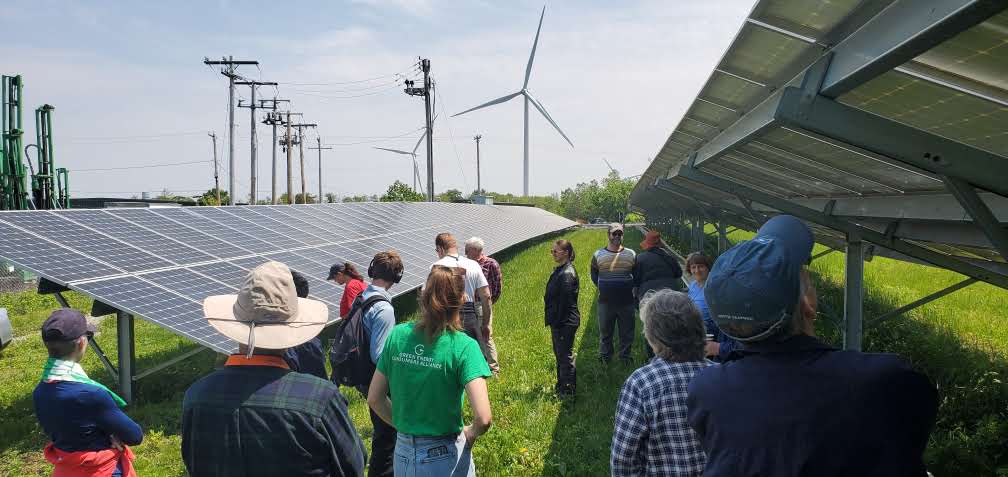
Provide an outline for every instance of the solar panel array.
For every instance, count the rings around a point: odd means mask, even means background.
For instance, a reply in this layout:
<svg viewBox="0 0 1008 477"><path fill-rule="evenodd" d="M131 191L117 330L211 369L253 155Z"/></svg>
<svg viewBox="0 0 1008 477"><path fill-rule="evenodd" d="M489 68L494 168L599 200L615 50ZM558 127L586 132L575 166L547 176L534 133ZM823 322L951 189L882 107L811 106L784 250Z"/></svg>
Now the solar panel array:
<svg viewBox="0 0 1008 477"><path fill-rule="evenodd" d="M755 215L780 213L782 203L797 205L824 214L816 237L821 243L842 246L846 236L827 224L837 217L924 251L916 258L881 248L878 254L936 264L930 250L949 258L937 262L964 265L959 271L1001 286L1008 286L1007 250L997 237L1008 222L1008 23L1008 7L1002 2L948 1L762 0L754 7L732 43L631 194L631 206L651 216L702 215L752 229L760 221ZM947 177L964 182L993 217L982 224ZM961 152L950 158L927 154L933 145ZM773 199L761 201L745 190L757 191ZM978 267L998 274L981 276Z"/></svg>
<svg viewBox="0 0 1008 477"><path fill-rule="evenodd" d="M208 295L234 293L249 270L266 261L277 260L308 276L312 298L328 303L331 321L337 319L342 287L324 281L332 264L350 262L364 274L374 253L394 248L404 258L405 272L402 282L391 290L395 297L421 286L436 256L433 243L436 233L451 232L461 241L476 235L486 240L486 253L493 253L532 238L574 226L573 222L537 208L528 207L430 203L351 203L285 206L152 208L0 212L0 259L88 295L108 305L150 321L218 351L231 352L234 344L214 331L203 318L202 301Z"/></svg>

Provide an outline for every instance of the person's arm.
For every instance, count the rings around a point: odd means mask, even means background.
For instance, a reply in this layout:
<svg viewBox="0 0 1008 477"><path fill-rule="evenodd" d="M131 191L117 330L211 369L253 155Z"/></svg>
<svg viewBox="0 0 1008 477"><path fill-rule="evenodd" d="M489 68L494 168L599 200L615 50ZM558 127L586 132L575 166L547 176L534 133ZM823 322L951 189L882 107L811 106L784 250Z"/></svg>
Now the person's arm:
<svg viewBox="0 0 1008 477"><path fill-rule="evenodd" d="M322 417L325 438L330 449L331 470L328 475L335 476L363 476L367 460L367 451L349 415L343 396L338 392L334 392L334 395L330 398Z"/></svg>
<svg viewBox="0 0 1008 477"><path fill-rule="evenodd" d="M618 403L616 412L610 459L611 473L612 477L634 476L643 475L643 464L641 458L644 443L649 433L648 419L649 415L644 408L643 402L634 388L633 380L628 380L622 389Z"/></svg>
<svg viewBox="0 0 1008 477"><path fill-rule="evenodd" d="M91 400L91 406L94 412L97 427L110 436L113 436L123 443L132 446L139 445L143 439L143 432L140 426L120 409L110 395L105 391L98 388L93 391L89 390L86 399Z"/></svg>
<svg viewBox="0 0 1008 477"><path fill-rule="evenodd" d="M383 420L391 426L392 424L392 405L388 395L389 385L386 376L380 371L376 369L369 387L367 401L372 410Z"/></svg>
<svg viewBox="0 0 1008 477"><path fill-rule="evenodd" d="M478 377L468 382L465 386L465 390L469 401L473 416L473 423L464 427L463 432L465 436L467 445L471 446L473 442L490 428L492 421L492 414L488 394L486 379L482 377Z"/></svg>
<svg viewBox="0 0 1008 477"><path fill-rule="evenodd" d="M494 278L491 289L491 298L493 303L496 303L501 295L503 283L501 270L498 262L492 260L491 265L491 273Z"/></svg>
<svg viewBox="0 0 1008 477"><path fill-rule="evenodd" d="M591 278L594 284L598 287L598 280L599 270L596 255L593 254L590 267L590 272Z"/></svg>
<svg viewBox="0 0 1008 477"><path fill-rule="evenodd" d="M374 304L369 312L374 314L371 319L367 320L370 324L370 356L373 363L377 365L379 356L381 355L388 337L395 325L396 320L394 313L394 309L391 303L379 302Z"/></svg>
<svg viewBox="0 0 1008 477"><path fill-rule="evenodd" d="M488 285L478 289L477 290L477 295L479 295L479 301L482 308L482 323L483 333L485 337L490 337L492 332L492 323L493 317L492 313L493 309L491 296Z"/></svg>
<svg viewBox="0 0 1008 477"><path fill-rule="evenodd" d="M718 339L719 343L719 356L723 362L738 346L738 342L719 331L719 335Z"/></svg>

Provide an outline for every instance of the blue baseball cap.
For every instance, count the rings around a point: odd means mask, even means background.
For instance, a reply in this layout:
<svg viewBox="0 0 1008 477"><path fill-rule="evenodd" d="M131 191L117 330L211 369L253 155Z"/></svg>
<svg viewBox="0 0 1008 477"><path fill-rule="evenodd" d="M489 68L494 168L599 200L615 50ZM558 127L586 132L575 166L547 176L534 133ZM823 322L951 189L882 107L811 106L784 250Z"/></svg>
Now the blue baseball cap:
<svg viewBox="0 0 1008 477"><path fill-rule="evenodd" d="M800 297L801 290L800 275L801 267L809 262L814 242L812 232L806 224L791 215L778 215L767 221L758 231L754 238L733 247L717 258L704 286L704 295L714 321L727 336L742 342L759 341L774 335L787 324Z"/></svg>

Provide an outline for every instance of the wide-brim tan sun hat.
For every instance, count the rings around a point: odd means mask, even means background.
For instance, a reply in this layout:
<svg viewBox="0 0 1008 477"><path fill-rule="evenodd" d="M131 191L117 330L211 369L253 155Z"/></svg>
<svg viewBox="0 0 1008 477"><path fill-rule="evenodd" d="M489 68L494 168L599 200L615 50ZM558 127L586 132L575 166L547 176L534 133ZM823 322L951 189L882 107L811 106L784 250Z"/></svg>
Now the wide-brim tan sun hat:
<svg viewBox="0 0 1008 477"><path fill-rule="evenodd" d="M276 350L289 348L309 341L321 332L328 320L328 306L320 301L298 297L289 268L280 262L271 261L258 266L249 273L237 294L208 296L203 302L205 315L210 325L225 336L252 349L259 348Z"/></svg>

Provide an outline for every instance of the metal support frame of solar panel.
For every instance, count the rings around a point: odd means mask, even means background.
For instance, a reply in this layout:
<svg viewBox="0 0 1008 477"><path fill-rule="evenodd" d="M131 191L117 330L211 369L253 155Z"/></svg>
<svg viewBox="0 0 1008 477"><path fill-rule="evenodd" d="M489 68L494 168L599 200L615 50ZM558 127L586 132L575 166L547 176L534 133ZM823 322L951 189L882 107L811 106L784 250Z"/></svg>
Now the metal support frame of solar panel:
<svg viewBox="0 0 1008 477"><path fill-rule="evenodd" d="M758 3L687 113L631 193L631 207L647 214L710 217L744 226L757 224L769 214L790 213L813 223L817 241L828 244L840 237L846 256L843 346L859 350L862 324L863 260L878 254L961 272L971 278L900 308L904 311L980 280L1008 289L1008 236L1004 198L1008 187L1008 138L1003 125L1008 114L1008 83L1006 79L1008 12L1004 2L952 0L886 1L882 2L767 0ZM730 195L706 202L668 193L690 191L701 185ZM748 216L738 214L740 203Z"/></svg>
<svg viewBox="0 0 1008 477"><path fill-rule="evenodd" d="M402 283L392 289L394 297L420 287L434 258L433 235L448 230L463 240L477 234L487 242L487 253L494 253L523 241L576 225L572 222L536 208L426 203L368 203L283 206L76 210L0 213L0 260L31 271L52 282L85 293L101 303L145 319L220 352L232 352L234 344L216 332L204 321L201 302L207 295L233 293L249 269L267 260L281 260L308 277L313 298L327 302L333 322L337 317L342 288L323 281L331 264L347 260L364 271L375 251L395 248L402 256L407 270Z"/></svg>
<svg viewBox="0 0 1008 477"><path fill-rule="evenodd" d="M802 206L808 220L829 226L840 220L842 231L872 231L867 235L889 250L877 254L940 265L1003 287L1007 286L1003 224L1008 222L1008 180L1008 139L1003 126L1008 118L1004 28L1008 23L1004 2L935 1L889 2L869 12L849 8L858 2L816 2L760 1L694 103L633 191L631 203L642 212L659 208L644 197L662 193L667 200L683 200L661 190L660 179L723 189L731 194L723 202L707 205L726 214L746 198L762 213L779 213L783 208ZM962 201L949 192L949 183L957 181L973 194L975 186L995 193L980 192ZM971 120L972 129L953 123L956 118ZM963 58L962 51L976 51L975 57ZM816 8L834 9L822 16ZM935 262L935 251L945 256ZM969 220L975 212L982 220Z"/></svg>

